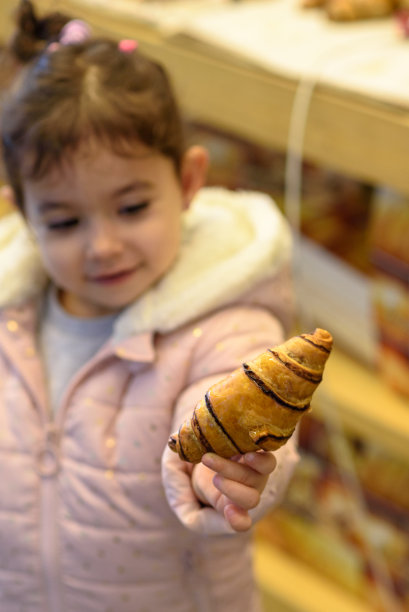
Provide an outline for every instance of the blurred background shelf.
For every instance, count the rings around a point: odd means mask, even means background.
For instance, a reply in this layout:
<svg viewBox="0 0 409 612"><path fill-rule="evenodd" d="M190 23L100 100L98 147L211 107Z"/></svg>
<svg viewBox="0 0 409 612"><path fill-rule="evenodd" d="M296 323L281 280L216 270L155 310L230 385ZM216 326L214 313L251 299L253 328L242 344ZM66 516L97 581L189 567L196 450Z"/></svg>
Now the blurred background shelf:
<svg viewBox="0 0 409 612"><path fill-rule="evenodd" d="M308 84L303 110L308 112L299 134L306 162L342 173L372 189L372 185L387 185L407 199L409 195L409 93L403 91L409 60L408 41L399 40L392 19L371 24L327 25L319 12L305 14L295 8L297 0L249 1L210 0L150 2L130 0L34 0L41 14L56 9L89 22L97 34L138 39L142 51L166 65L171 75L190 123L223 133L233 141L227 146L216 139L215 152L228 149L228 164L238 157L236 176L241 180L249 149L260 172L251 188L266 190L273 173L278 174L284 168L295 99L300 94L300 83ZM409 399L393 391L378 373L378 331L373 308L370 274L347 265L306 234L303 241L298 291L306 304L305 321L334 332L335 346L300 439L303 457L284 503L263 521L256 540L256 573L267 612L381 612L409 611L409 579L407 568L409 557ZM367 36L377 48L372 67L374 71L392 55L396 60L390 76L391 96L339 84L330 70L320 75L285 70L254 52L258 24L265 36L271 23L271 50L277 53L275 27L291 34L283 44L293 41L294 58L302 65L303 49L293 32L307 22L326 36L342 37L341 51L348 47L348 30L355 41ZM383 604L375 608L368 603L374 588L373 559L383 559L394 599L393 607ZM0 39L9 38L15 0L1 0ZM325 194L321 180L304 203L310 214L316 200L318 214L310 225L316 228ZM251 151L252 146L278 151L282 157L275 156L271 165L260 170L261 150ZM265 23L253 19L264 5L269 13ZM220 36L219 27L229 19L229 37ZM231 183L227 170L221 183L233 188L249 188ZM399 279L399 291L408 291L409 279ZM338 234L352 239L348 223ZM239 27L247 13L251 18L245 31ZM363 47L358 55L370 60L372 53ZM236 149L241 146L246 150L244 164ZM337 187L338 207L344 209L342 198ZM335 227L328 222L320 225L326 231ZM307 48L320 39L306 39ZM397 593L403 606L394 605ZM214 143L215 133L204 137ZM354 58L347 54L345 66ZM335 448L341 438L343 448ZM406 64L406 72L397 70ZM332 59L341 60L339 52ZM337 454L343 455L344 465Z"/></svg>
<svg viewBox="0 0 409 612"><path fill-rule="evenodd" d="M261 590L265 609L277 612L373 612L373 608L369 606L350 595L342 588L310 569L304 564L267 543L260 538L255 549L255 564L257 580Z"/></svg>
<svg viewBox="0 0 409 612"><path fill-rule="evenodd" d="M59 10L87 20L98 34L137 38L143 51L164 63L173 78L185 111L192 119L213 125L266 146L286 149L293 104L300 80L293 74L286 74L284 69L273 69L249 51L257 42L257 28L252 39L248 33L259 17L250 11L268 10L268 23L284 32L289 28L293 33L295 25L302 32L303 22L309 23L320 32L332 34L331 27L320 14L297 11L296 0L277 0L273 2L164 2L140 3L129 0L111 3L100 0L39 0L35 3L41 11ZM407 160L409 156L409 99L395 95L390 99L336 85L331 70L326 66L328 78L323 75L315 86L309 107L303 147L306 158L363 180L387 185L409 195L409 176L407 172ZM379 36L373 66L380 59L379 48L386 58L391 47L402 65L408 53L407 41L399 41L393 22L386 21L385 26L374 25ZM370 48L365 42L369 25L353 24L352 51L362 33L362 46L355 49L357 57ZM229 42L219 34L208 40L201 25L203 21L210 30L226 21L232 23ZM340 55L347 59L349 51L348 38L343 37L341 50L335 55L334 68L339 64ZM295 62L298 54L300 63L311 44L297 49L298 36L294 36ZM397 72L391 75L391 91L398 87L404 77ZM7 16L13 4L12 0L2 0L2 12ZM246 10L249 17L246 37L240 24L247 18ZM271 42L272 50L277 34L272 28ZM340 31L335 29L334 36L336 41ZM283 13L286 2L290 9ZM234 31L235 19L238 24Z"/></svg>
<svg viewBox="0 0 409 612"><path fill-rule="evenodd" d="M335 349L328 362L323 381L316 393L316 407L313 400L313 409L319 415L324 413L330 417L331 410L336 410L346 427L364 437L376 441L378 445L395 454L409 461L409 400L399 395L386 385L377 372L365 366L357 360L342 352Z"/></svg>

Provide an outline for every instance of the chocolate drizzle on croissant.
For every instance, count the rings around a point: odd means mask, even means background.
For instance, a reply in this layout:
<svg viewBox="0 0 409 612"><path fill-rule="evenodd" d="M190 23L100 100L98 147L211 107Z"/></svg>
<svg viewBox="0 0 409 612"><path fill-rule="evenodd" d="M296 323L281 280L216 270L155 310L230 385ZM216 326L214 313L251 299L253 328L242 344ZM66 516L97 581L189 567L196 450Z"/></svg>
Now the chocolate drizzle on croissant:
<svg viewBox="0 0 409 612"><path fill-rule="evenodd" d="M283 358L274 350L268 349L275 357L277 359L286 367L294 372L296 375L306 379L317 384L321 382L322 378L322 374L315 374L304 370L296 363L290 361Z"/></svg>
<svg viewBox="0 0 409 612"><path fill-rule="evenodd" d="M182 442L181 429L183 425L181 425L178 432L178 443L179 441L178 450L180 456L183 460L188 461L188 459L185 454L184 451ZM176 439L171 440L176 443ZM173 446L172 448L171 446L172 450L174 450Z"/></svg>
<svg viewBox="0 0 409 612"><path fill-rule="evenodd" d="M213 409L211 400L209 396L209 391L205 395L205 400L206 408L224 436L228 439L235 448L237 452L241 454L243 453L232 437L226 430L221 422L218 418Z"/></svg>
<svg viewBox="0 0 409 612"><path fill-rule="evenodd" d="M291 338L282 344L266 351L235 370L231 374L212 386L194 408L193 415L184 421L177 432L170 436L168 446L185 461L198 463L205 452L213 452L225 457L256 450L275 450L287 442L303 414L309 410L313 392L321 381L324 368L332 347L332 336L327 330L317 329L312 333L302 334Z"/></svg>
<svg viewBox="0 0 409 612"><path fill-rule="evenodd" d="M248 364L243 363L243 368L245 373L257 386L263 393L272 398L281 405L292 410L298 410L302 412L309 408L309 403L305 404L307 405L299 406L293 405L285 401L271 389L267 387L265 383L251 370Z"/></svg>
<svg viewBox="0 0 409 612"><path fill-rule="evenodd" d="M309 343L313 345L315 347L329 354L331 350L327 347L320 344L312 341L311 338L308 338L304 335L302 335L298 336L304 340L304 341Z"/></svg>
<svg viewBox="0 0 409 612"><path fill-rule="evenodd" d="M273 440L277 442L281 442L282 445L284 443L291 437L292 433L288 435L284 436L285 435L281 436L275 435L269 433L264 435L257 439L257 444L263 443L268 441L269 440Z"/></svg>
<svg viewBox="0 0 409 612"><path fill-rule="evenodd" d="M192 428L194 431L200 442L206 450L208 452L214 452L214 450L204 435L200 427L200 425L195 412L193 412L191 424ZM207 405L207 401L206 399L206 403Z"/></svg>

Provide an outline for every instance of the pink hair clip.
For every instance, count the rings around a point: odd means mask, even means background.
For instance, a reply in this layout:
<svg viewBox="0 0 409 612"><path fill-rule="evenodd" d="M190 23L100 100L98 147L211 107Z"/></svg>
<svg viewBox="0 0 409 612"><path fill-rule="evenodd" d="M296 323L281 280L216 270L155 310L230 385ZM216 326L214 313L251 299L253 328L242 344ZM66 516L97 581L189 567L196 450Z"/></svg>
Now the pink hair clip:
<svg viewBox="0 0 409 612"><path fill-rule="evenodd" d="M46 49L47 53L52 53L59 49L60 47L83 42L91 37L91 29L84 21L75 19L76 20L71 20L65 24L60 33L57 41L51 42Z"/></svg>
<svg viewBox="0 0 409 612"><path fill-rule="evenodd" d="M62 29L59 36L59 41L61 45L65 45L76 44L83 42L91 37L91 29L83 20L75 19L68 22Z"/></svg>
<svg viewBox="0 0 409 612"><path fill-rule="evenodd" d="M136 50L138 46L138 42L132 39L121 39L118 44L118 48L121 52L126 53L131 53Z"/></svg>

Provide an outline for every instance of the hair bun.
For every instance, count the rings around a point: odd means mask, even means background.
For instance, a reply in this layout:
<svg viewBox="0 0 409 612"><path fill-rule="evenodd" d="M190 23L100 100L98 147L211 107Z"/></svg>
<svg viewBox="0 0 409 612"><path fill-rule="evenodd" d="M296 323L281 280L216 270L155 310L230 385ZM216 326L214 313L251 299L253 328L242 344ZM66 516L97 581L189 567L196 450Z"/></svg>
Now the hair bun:
<svg viewBox="0 0 409 612"><path fill-rule="evenodd" d="M21 63L26 63L43 51L46 46L51 42L58 39L59 34L64 26L70 19L70 17L58 12L51 13L39 19L36 14L33 3L29 0L21 0L16 12L15 20L17 28L11 39L9 46L11 52Z"/></svg>

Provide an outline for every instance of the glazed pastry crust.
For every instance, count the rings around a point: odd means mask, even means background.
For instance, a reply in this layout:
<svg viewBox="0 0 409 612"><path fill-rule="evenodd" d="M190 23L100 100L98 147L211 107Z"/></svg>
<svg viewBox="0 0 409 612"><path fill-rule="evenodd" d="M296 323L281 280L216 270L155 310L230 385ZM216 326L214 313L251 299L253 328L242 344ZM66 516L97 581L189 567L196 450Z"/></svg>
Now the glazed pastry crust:
<svg viewBox="0 0 409 612"><path fill-rule="evenodd" d="M311 334L304 334L291 338L281 345L268 350L235 370L229 375L211 387L195 407L193 413L169 439L168 446L184 460L197 463L205 452L213 452L225 458L255 450L275 450L287 442L303 414L310 410L310 404L313 393L321 381L324 368L332 347L332 336L325 330L317 329Z"/></svg>

